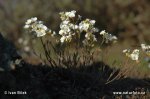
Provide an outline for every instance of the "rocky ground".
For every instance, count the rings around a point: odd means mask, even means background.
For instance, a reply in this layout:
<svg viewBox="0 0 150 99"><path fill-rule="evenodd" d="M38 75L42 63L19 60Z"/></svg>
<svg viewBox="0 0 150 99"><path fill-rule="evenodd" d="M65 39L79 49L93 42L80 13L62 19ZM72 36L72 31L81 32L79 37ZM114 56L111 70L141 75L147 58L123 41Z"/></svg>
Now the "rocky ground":
<svg viewBox="0 0 150 99"><path fill-rule="evenodd" d="M122 99L127 99L130 97L141 97L138 99L150 99L150 94L149 96L148 90L150 90L150 79L138 79L124 78L120 79L108 84L105 84L107 79L111 73L114 69L109 68L109 66L106 66L104 63L100 62L95 63L89 66L80 66L80 68L71 68L67 69L60 67L62 66L52 67L44 65L34 65L26 63L21 57L15 48L10 42L5 39L0 34L0 99L102 99L100 98L107 99L113 99L117 98L117 95L113 95L114 90L115 91L147 91L145 95L136 96L130 95L122 95L120 96L124 98ZM11 94L9 93L16 92L18 91L22 91L27 93L25 95L25 93L21 95L17 94ZM7 91L7 94L4 94L5 91ZM136 98L131 98L134 99Z"/></svg>

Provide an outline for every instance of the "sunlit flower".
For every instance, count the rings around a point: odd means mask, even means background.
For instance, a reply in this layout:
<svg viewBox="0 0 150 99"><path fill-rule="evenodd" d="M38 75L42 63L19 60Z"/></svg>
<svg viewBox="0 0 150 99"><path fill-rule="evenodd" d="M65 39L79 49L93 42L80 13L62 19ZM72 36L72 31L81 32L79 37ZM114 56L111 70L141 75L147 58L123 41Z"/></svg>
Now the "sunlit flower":
<svg viewBox="0 0 150 99"><path fill-rule="evenodd" d="M138 61L139 57L139 50L138 49L134 49L130 56L132 60Z"/></svg>
<svg viewBox="0 0 150 99"><path fill-rule="evenodd" d="M59 34L62 36L60 40L62 44L63 43L66 41L66 42L70 42L72 38L72 35L74 35L74 31L72 31L76 29L75 28L74 29L75 25L69 22L62 22L60 26L61 31L60 29Z"/></svg>
<svg viewBox="0 0 150 99"><path fill-rule="evenodd" d="M60 17L62 21L67 20L71 19L69 18L74 18L76 15L76 11L74 9L73 11L67 12L60 12Z"/></svg>
<svg viewBox="0 0 150 99"><path fill-rule="evenodd" d="M56 32L54 30L51 36L54 37L56 34Z"/></svg>
<svg viewBox="0 0 150 99"><path fill-rule="evenodd" d="M127 53L128 52L129 54L130 50L129 49L125 49L124 48L123 53Z"/></svg>
<svg viewBox="0 0 150 99"><path fill-rule="evenodd" d="M131 53L130 49L125 49L124 48L123 53L125 53L125 55L129 57L130 55L130 51Z"/></svg>
<svg viewBox="0 0 150 99"><path fill-rule="evenodd" d="M108 33L104 30L103 29L100 33L100 35L107 35Z"/></svg>
<svg viewBox="0 0 150 99"><path fill-rule="evenodd" d="M94 20L90 20L90 22L93 26L94 25L96 21Z"/></svg>
<svg viewBox="0 0 150 99"><path fill-rule="evenodd" d="M24 27L26 29L27 29L31 26L26 24Z"/></svg>
<svg viewBox="0 0 150 99"><path fill-rule="evenodd" d="M76 11L74 10L70 12L66 12L65 15L71 18L74 17L75 17Z"/></svg>
<svg viewBox="0 0 150 99"><path fill-rule="evenodd" d="M50 29L48 29L45 25L44 26L42 21L38 21L36 17L30 19L28 19L25 24L24 28L29 30L30 32L34 32L34 33L37 37L41 37L45 35L46 35L47 31L48 33Z"/></svg>
<svg viewBox="0 0 150 99"><path fill-rule="evenodd" d="M100 33L101 36L102 34L104 41L105 39L106 44L107 43L110 41L116 41L117 39L117 37L112 35L112 34L107 33L105 30L102 30Z"/></svg>
<svg viewBox="0 0 150 99"><path fill-rule="evenodd" d="M79 29L82 31L87 31L89 29L90 25L90 24L82 22L79 24Z"/></svg>
<svg viewBox="0 0 150 99"><path fill-rule="evenodd" d="M60 39L61 43L64 43L65 39L65 36L62 36Z"/></svg>
<svg viewBox="0 0 150 99"><path fill-rule="evenodd" d="M142 44L141 43L141 47L144 52L148 55L150 56L150 45Z"/></svg>
<svg viewBox="0 0 150 99"><path fill-rule="evenodd" d="M33 17L33 18L27 20L26 23L28 25L32 23L32 22L36 22L37 21L37 17Z"/></svg>
<svg viewBox="0 0 150 99"><path fill-rule="evenodd" d="M37 37L41 37L45 35L46 35L47 27L45 25L41 24L36 24L32 29L32 31L36 32Z"/></svg>
<svg viewBox="0 0 150 99"><path fill-rule="evenodd" d="M59 35L61 35L60 43L61 42L62 43L66 42L70 42L74 36L77 31L80 31L78 30L79 28L78 24L76 24L76 23L72 21L72 17L73 19L76 15L76 11L72 10L74 11L68 12L62 12L60 13L62 22L61 22L60 26Z"/></svg>
<svg viewBox="0 0 150 99"><path fill-rule="evenodd" d="M66 40L66 42L70 42L72 38L71 35L67 35L69 36L62 36L60 39L61 43L64 43Z"/></svg>
<svg viewBox="0 0 150 99"><path fill-rule="evenodd" d="M139 49L134 49L131 53L130 49L126 49L122 51L124 52L122 53L125 53L125 55L133 60L137 61L138 63L139 57L139 51L140 53Z"/></svg>
<svg viewBox="0 0 150 99"><path fill-rule="evenodd" d="M87 19L82 21L79 23L79 28L82 33L82 31L91 32L98 32L98 29L94 27L96 21L94 20Z"/></svg>
<svg viewBox="0 0 150 99"><path fill-rule="evenodd" d="M86 33L85 36L86 39L89 40L93 41L97 41L96 37L94 37L96 36L91 33Z"/></svg>

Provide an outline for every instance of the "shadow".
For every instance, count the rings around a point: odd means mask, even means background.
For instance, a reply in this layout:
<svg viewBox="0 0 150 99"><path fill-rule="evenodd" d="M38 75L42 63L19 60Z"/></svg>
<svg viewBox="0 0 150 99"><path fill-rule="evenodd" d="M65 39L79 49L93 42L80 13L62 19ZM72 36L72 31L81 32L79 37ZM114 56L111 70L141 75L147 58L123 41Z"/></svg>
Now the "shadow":
<svg viewBox="0 0 150 99"><path fill-rule="evenodd" d="M22 60L19 64L15 64L15 69L9 68L10 65L9 62L14 61L19 58L20 59L19 55L15 49L13 45L8 42L0 36L0 43L1 45L0 56L3 56L3 54L10 58L5 58L1 57L0 62L0 68L4 69L4 71L0 71L0 99L99 99L105 96L107 96L108 97L103 99L112 99L113 96L114 98L113 92L116 91L130 91L137 90L142 88L145 92L145 90L150 90L150 79L137 79L125 78L121 78L110 83L109 84L105 84L110 74L115 70L117 75L119 71L106 65L102 62L98 62L91 64L93 65L85 66L81 66L78 68L62 68L62 66L52 67L45 65L35 65L29 64ZM17 90L18 91L22 91L22 94L18 94ZM7 94L3 93L7 90ZM3 68L7 65L8 68ZM12 55L16 53L15 57ZM9 48L8 50L8 46L12 46ZM10 52L13 51L12 53ZM14 93L16 92L17 94Z"/></svg>

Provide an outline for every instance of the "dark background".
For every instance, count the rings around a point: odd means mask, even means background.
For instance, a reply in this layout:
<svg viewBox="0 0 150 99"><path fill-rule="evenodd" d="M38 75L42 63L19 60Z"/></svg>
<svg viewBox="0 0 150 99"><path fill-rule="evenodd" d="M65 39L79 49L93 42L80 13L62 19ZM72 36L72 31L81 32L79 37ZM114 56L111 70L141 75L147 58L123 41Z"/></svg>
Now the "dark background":
<svg viewBox="0 0 150 99"><path fill-rule="evenodd" d="M117 35L122 39L133 38L140 42L149 42L150 36L150 27L149 29L150 22L149 17L150 19L150 1L148 0L0 0L0 30L5 36L14 41L23 35L23 26L25 21L31 17L37 16L35 17L37 17L41 20L45 21L46 25L52 29L58 31L59 27L60 20L58 12L63 11L68 11L75 10L82 16L88 18L95 19L96 21L96 26L101 30L105 29L106 30Z"/></svg>

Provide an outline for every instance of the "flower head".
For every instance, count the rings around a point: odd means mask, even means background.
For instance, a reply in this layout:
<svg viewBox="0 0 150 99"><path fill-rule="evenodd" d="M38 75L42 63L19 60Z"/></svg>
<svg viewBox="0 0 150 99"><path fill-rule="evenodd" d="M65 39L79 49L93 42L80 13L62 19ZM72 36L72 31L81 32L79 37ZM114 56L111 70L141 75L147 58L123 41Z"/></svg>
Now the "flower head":
<svg viewBox="0 0 150 99"><path fill-rule="evenodd" d="M130 49L126 49L122 51L124 52L122 53L125 53L125 55L133 60L137 61L138 63L139 57L139 51L140 53L139 49L134 49L131 53Z"/></svg>
<svg viewBox="0 0 150 99"><path fill-rule="evenodd" d="M134 49L130 56L132 60L138 61L139 57L139 50L138 49Z"/></svg>
<svg viewBox="0 0 150 99"><path fill-rule="evenodd" d="M32 17L34 18L29 19L26 21L26 25L28 25L32 23L32 22L36 22L37 21L37 17Z"/></svg>
<svg viewBox="0 0 150 99"><path fill-rule="evenodd" d="M51 32L50 28L49 30L45 25L44 26L42 21L38 21L36 17L32 18L31 18L26 21L24 28L29 30L32 34L33 31L34 33L37 37L41 37L45 35L46 35L46 34Z"/></svg>
<svg viewBox="0 0 150 99"><path fill-rule="evenodd" d="M73 35L75 35L75 31L79 30L78 29L78 25L75 24L69 20L66 20L62 21L60 25L60 29L59 34L62 36L60 40L62 44L63 43L66 41L66 42L70 42L72 39Z"/></svg>
<svg viewBox="0 0 150 99"><path fill-rule="evenodd" d="M106 44L107 43L110 41L117 41L117 37L112 35L112 34L107 33L105 30L102 30L100 33L101 36L102 34L104 41L105 39Z"/></svg>
<svg viewBox="0 0 150 99"><path fill-rule="evenodd" d="M67 20L71 19L69 18L74 18L76 15L76 11L74 9L73 11L67 12L60 12L60 17L62 21Z"/></svg>
<svg viewBox="0 0 150 99"><path fill-rule="evenodd" d="M100 35L107 35L108 33L104 30L103 29L100 33Z"/></svg>
<svg viewBox="0 0 150 99"><path fill-rule="evenodd" d="M65 14L66 16L71 18L74 17L75 17L76 11L74 10L70 12L66 12Z"/></svg>
<svg viewBox="0 0 150 99"><path fill-rule="evenodd" d="M66 42L70 42L72 38L71 35L67 35L69 36L62 36L60 39L61 43L64 43L66 40Z"/></svg>
<svg viewBox="0 0 150 99"><path fill-rule="evenodd" d="M79 28L82 33L82 31L89 32L98 32L98 29L94 27L96 21L94 20L86 19L82 21L79 23Z"/></svg>
<svg viewBox="0 0 150 99"><path fill-rule="evenodd" d="M125 55L129 57L130 55L130 51L131 53L130 49L125 49L121 52L125 53Z"/></svg>
<svg viewBox="0 0 150 99"><path fill-rule="evenodd" d="M141 43L141 47L144 52L148 55L150 56L150 45L142 44Z"/></svg>

